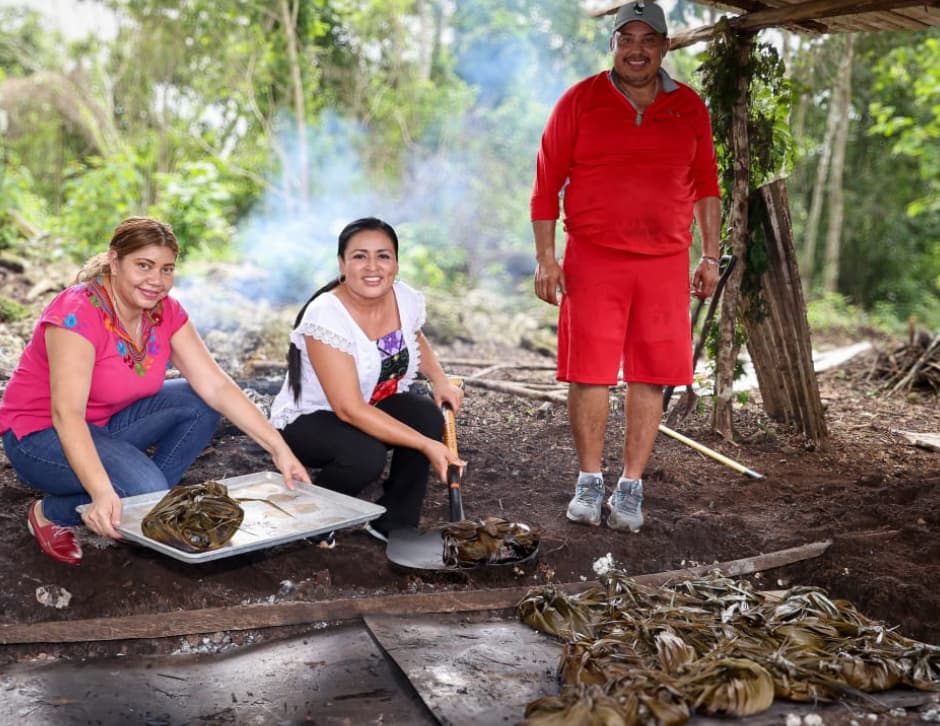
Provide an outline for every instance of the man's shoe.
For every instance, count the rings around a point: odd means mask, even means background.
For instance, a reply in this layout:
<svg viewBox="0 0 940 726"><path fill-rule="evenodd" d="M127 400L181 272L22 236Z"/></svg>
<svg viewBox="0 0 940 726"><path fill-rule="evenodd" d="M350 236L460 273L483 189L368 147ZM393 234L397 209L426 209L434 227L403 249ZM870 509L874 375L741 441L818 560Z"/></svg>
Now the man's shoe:
<svg viewBox="0 0 940 726"><path fill-rule="evenodd" d="M80 563L83 555L81 547L75 538L72 528L64 527L51 523L40 526L36 512L37 507L41 507L41 500L37 500L28 510L28 519L27 524L29 532L35 537L41 549L49 556L61 562L76 565Z"/></svg>
<svg viewBox="0 0 940 726"><path fill-rule="evenodd" d="M573 522L588 524L597 527L601 521L603 501L605 491L604 487L603 478L598 476L582 475L578 480L574 497L570 500L567 510L567 519Z"/></svg>
<svg viewBox="0 0 940 726"><path fill-rule="evenodd" d="M641 479L629 479L621 478L612 494L607 501L610 511L607 521L608 526L617 530L630 530L637 533L645 521L642 512L643 490L643 483Z"/></svg>

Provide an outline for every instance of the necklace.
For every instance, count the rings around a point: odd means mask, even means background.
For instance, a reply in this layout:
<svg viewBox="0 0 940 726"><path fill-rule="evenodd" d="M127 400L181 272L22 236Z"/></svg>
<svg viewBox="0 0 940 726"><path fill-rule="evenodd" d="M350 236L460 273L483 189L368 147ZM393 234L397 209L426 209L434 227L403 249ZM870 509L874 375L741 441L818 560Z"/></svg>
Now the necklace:
<svg viewBox="0 0 940 726"><path fill-rule="evenodd" d="M126 323L125 318L121 311L118 300L113 288L113 284L109 278L108 284L110 296L113 302L116 316L124 328L125 332L130 336L130 326ZM142 315L138 317L132 338L135 344L139 344L142 320Z"/></svg>
<svg viewBox="0 0 940 726"><path fill-rule="evenodd" d="M654 77L653 88L649 101L643 102L635 98L630 91L628 85L618 76L615 73L613 76L615 85L622 95L623 95L640 110L645 110L655 99L658 94L659 90L660 79L658 74Z"/></svg>

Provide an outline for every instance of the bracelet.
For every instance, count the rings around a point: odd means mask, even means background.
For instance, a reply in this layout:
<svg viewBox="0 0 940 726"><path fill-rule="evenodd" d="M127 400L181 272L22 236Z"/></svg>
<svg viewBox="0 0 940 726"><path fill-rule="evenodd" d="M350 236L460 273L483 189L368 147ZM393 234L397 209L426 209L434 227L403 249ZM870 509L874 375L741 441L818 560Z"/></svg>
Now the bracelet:
<svg viewBox="0 0 940 726"><path fill-rule="evenodd" d="M720 261L715 257L706 255L702 255L700 259L700 263L704 262L711 265L718 266Z"/></svg>

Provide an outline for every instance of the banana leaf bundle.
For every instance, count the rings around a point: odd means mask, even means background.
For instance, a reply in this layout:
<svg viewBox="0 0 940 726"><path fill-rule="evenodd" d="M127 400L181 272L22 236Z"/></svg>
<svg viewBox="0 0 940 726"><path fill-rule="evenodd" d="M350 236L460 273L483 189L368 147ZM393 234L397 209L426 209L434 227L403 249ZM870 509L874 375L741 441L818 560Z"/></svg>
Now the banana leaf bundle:
<svg viewBox="0 0 940 726"><path fill-rule="evenodd" d="M606 612L606 601L603 592L598 588L591 588L578 594L570 595L547 584L541 591L531 591L517 605L517 611L522 622L541 632L561 638L574 639L582 637L594 637L596 627Z"/></svg>
<svg viewBox="0 0 940 726"><path fill-rule="evenodd" d="M538 549L540 539L539 531L524 524L511 522L497 517L488 517L482 520L464 520L446 525L442 528L443 550L443 563L449 567L468 567L491 564L506 564L526 559Z"/></svg>
<svg viewBox="0 0 940 726"><path fill-rule="evenodd" d="M143 534L154 540L186 552L197 553L215 550L227 543L239 528L244 518L244 511L237 501L229 496L227 488L221 483L210 480L201 484L189 486L178 486L170 490L144 517L141 524Z"/></svg>
<svg viewBox="0 0 940 726"><path fill-rule="evenodd" d="M803 702L850 700L877 705L868 695L903 685L926 691L940 691L940 647L902 637L896 630L863 615L849 601L830 598L823 589L798 586L779 594L755 592L747 581L734 581L716 574L656 588L639 584L622 572L612 570L601 577L601 586L570 597L549 585L530 590L516 607L522 622L565 641L557 671L562 693L532 701L526 710L526 726L644 724L679 726L693 714L738 717L765 712L777 697Z"/></svg>

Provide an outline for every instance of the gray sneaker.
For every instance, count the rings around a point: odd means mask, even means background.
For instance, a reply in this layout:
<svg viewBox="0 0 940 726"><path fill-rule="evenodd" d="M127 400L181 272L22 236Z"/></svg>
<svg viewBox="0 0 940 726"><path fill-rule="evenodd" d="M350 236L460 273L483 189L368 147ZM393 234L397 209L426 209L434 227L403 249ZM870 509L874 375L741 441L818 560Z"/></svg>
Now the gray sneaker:
<svg viewBox="0 0 940 726"><path fill-rule="evenodd" d="M608 501L610 511L607 521L608 526L617 530L630 530L637 533L645 521L641 509L643 498L643 484L642 479L629 479L621 478Z"/></svg>
<svg viewBox="0 0 940 726"><path fill-rule="evenodd" d="M596 476L585 476L581 475L577 483L575 495L570 501L567 510L567 517L570 521L598 526L601 520L603 501L605 490L602 477Z"/></svg>

